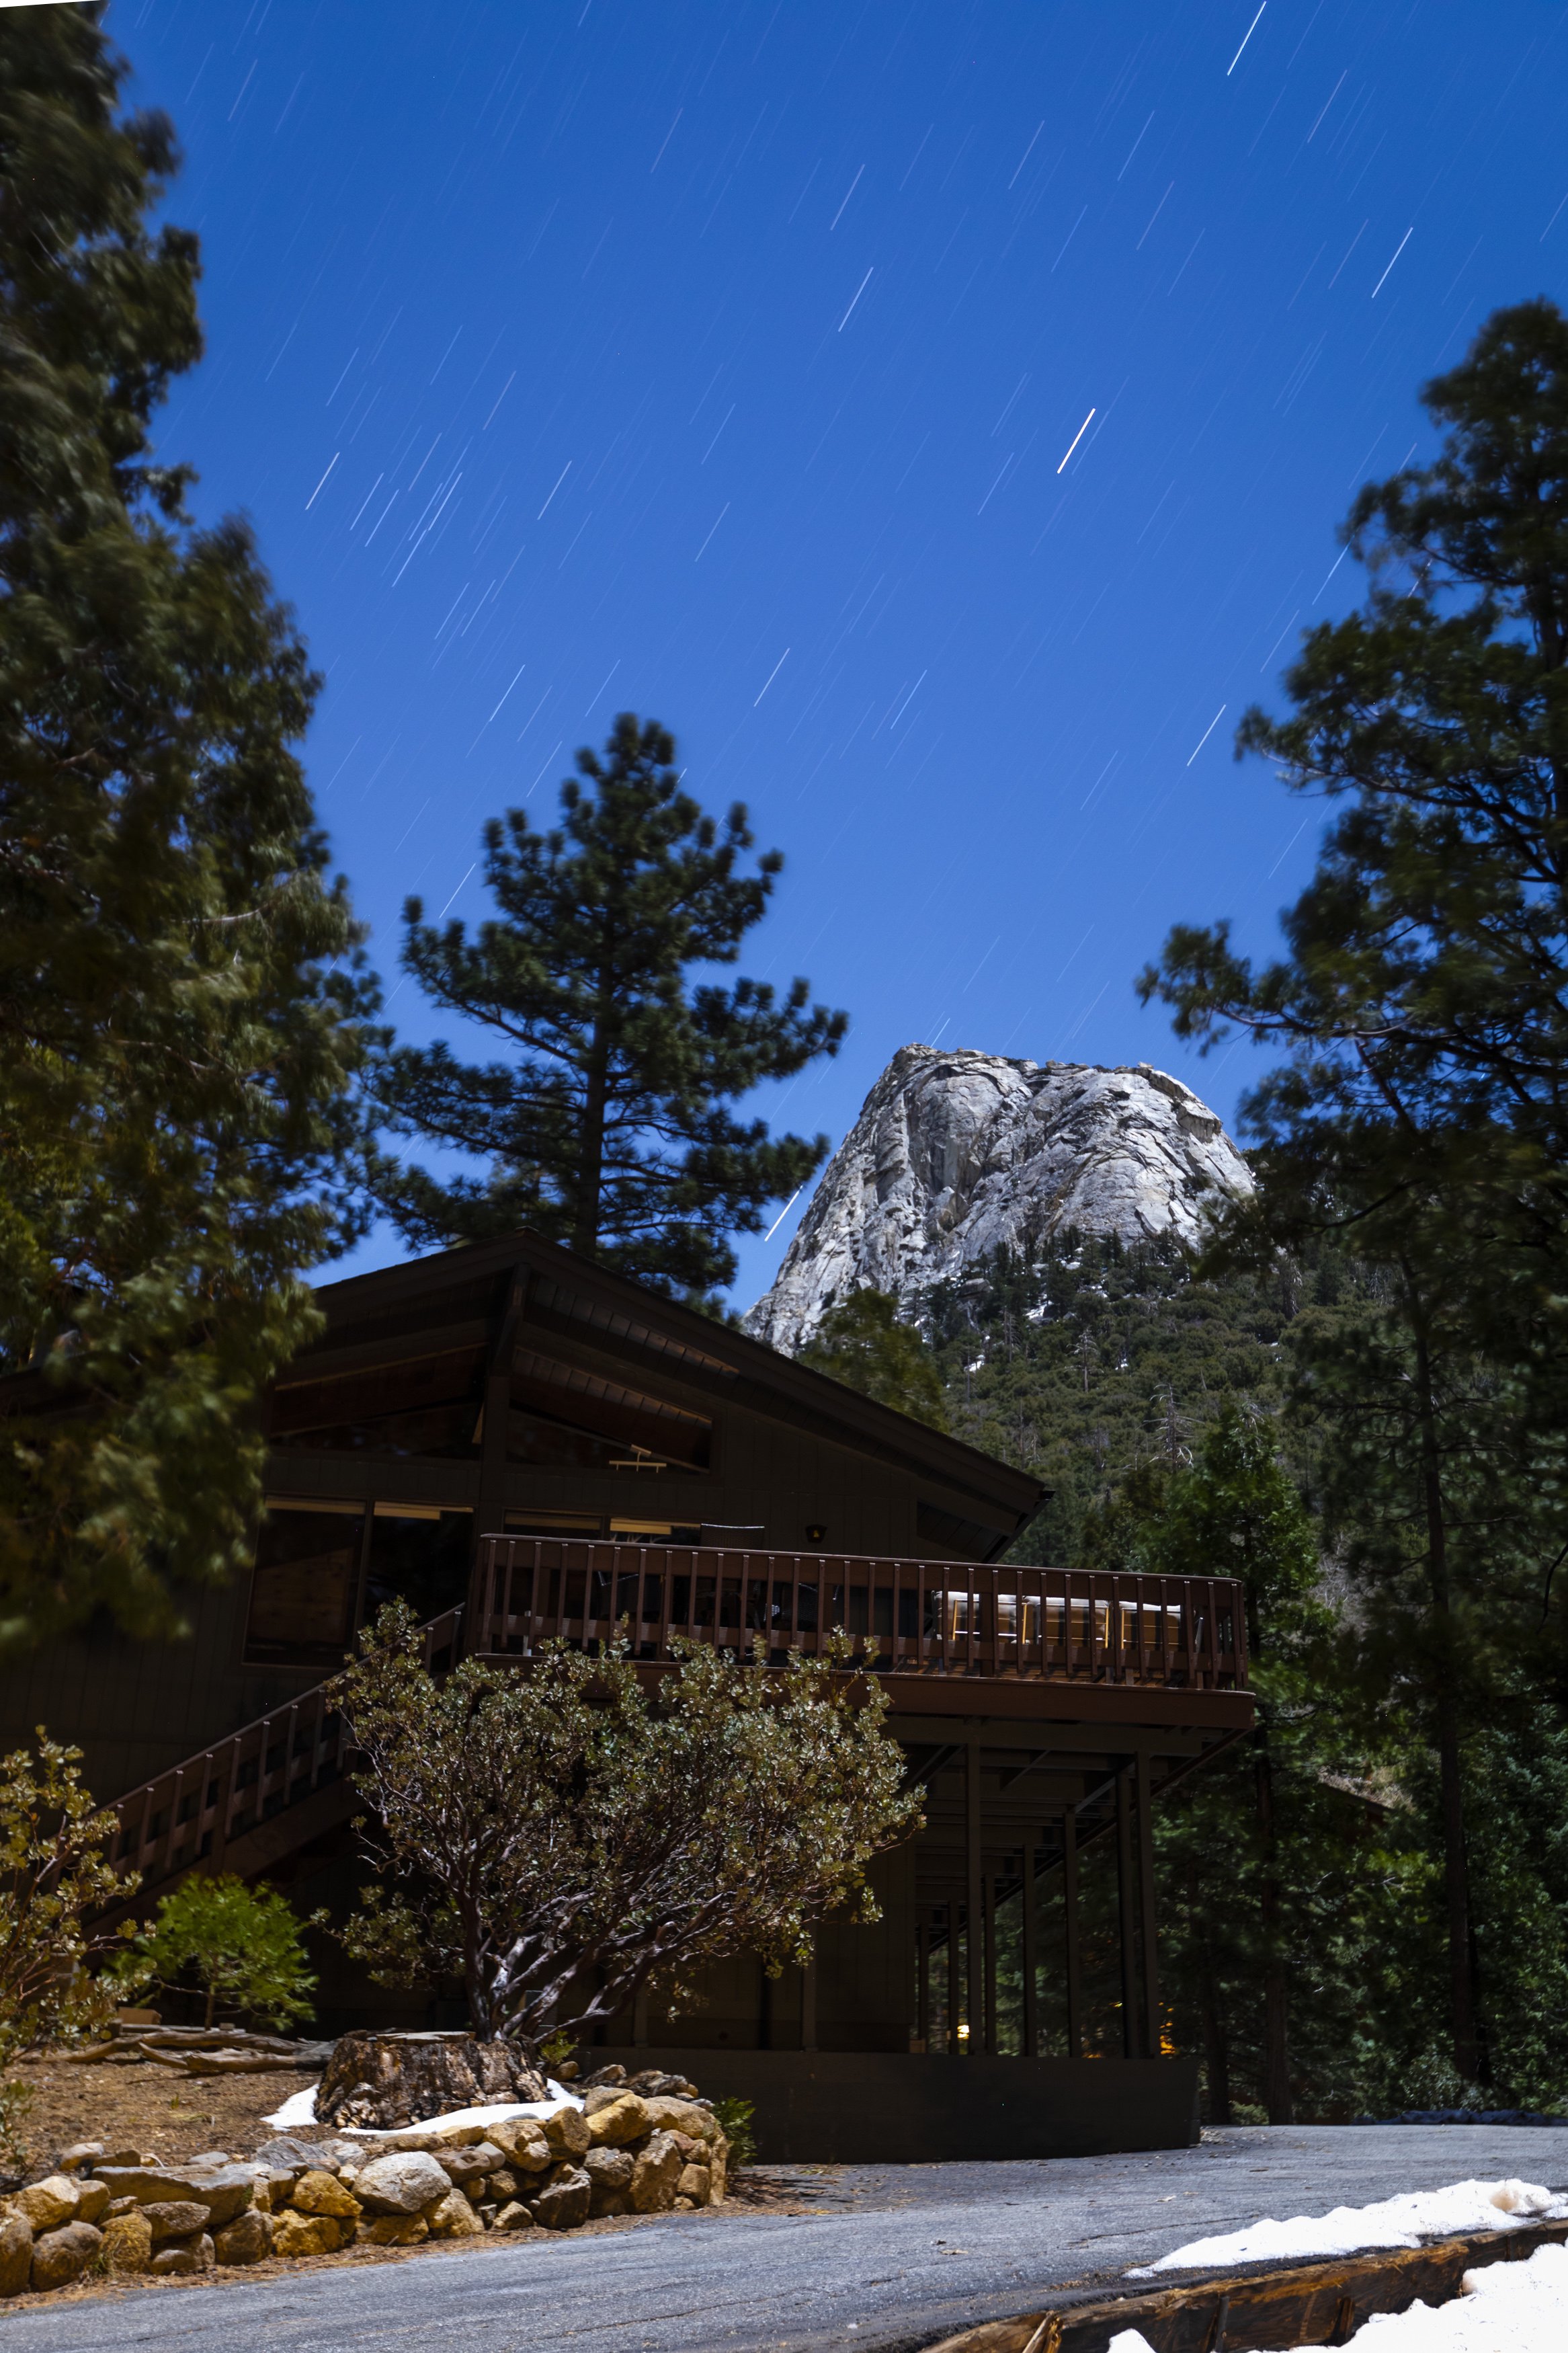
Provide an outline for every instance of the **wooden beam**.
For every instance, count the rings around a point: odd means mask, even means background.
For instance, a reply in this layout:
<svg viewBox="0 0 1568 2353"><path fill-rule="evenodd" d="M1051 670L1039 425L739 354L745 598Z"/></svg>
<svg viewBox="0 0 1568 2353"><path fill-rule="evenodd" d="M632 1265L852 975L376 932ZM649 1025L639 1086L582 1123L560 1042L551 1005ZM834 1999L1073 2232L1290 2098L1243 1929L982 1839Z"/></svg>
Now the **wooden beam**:
<svg viewBox="0 0 1568 2353"><path fill-rule="evenodd" d="M1141 1753L1136 1761L1136 1801L1144 2029L1144 2055L1151 2059L1159 2056L1161 2039L1157 1964L1157 1949L1151 1784L1147 1756Z"/></svg>
<svg viewBox="0 0 1568 2353"><path fill-rule="evenodd" d="M1038 1918L1036 1839L1033 1830L1026 1834L1020 1896L1023 1990L1023 2055L1032 2059L1039 2057L1038 1996Z"/></svg>
<svg viewBox="0 0 1568 2353"><path fill-rule="evenodd" d="M1063 1818L1062 1855L1066 1977L1066 1995L1068 2056L1075 2060L1082 2058L1080 1978L1080 1949L1079 1911L1076 1810L1069 1806Z"/></svg>
<svg viewBox="0 0 1568 2353"><path fill-rule="evenodd" d="M968 2042L977 2051L984 2032L985 1962L983 1929L984 1891L981 1749L978 1738L971 1738L966 1750L966 1953Z"/></svg>
<svg viewBox="0 0 1568 2353"><path fill-rule="evenodd" d="M1136 1970L1136 1945L1133 1912L1133 1880L1131 1769L1125 1767L1116 1778L1116 1831L1121 1976L1121 1998L1123 2056L1130 2060L1139 2055L1140 2044Z"/></svg>

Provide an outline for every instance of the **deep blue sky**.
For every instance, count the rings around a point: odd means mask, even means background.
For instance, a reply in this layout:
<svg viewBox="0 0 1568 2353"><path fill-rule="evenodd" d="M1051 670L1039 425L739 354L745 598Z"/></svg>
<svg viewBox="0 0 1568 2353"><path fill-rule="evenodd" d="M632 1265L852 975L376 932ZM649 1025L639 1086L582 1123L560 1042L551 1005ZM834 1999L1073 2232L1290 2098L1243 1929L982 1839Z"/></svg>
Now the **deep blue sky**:
<svg viewBox="0 0 1568 2353"><path fill-rule="evenodd" d="M784 980L798 970L854 1020L839 1060L777 1092L787 1123L840 1138L886 1059L905 1040L1182 1071L1228 1116L1247 1062L1195 1064L1131 987L1173 919L1232 913L1255 945L1309 871L1318 816L1230 753L1236 718L1277 682L1300 628L1360 594L1333 534L1356 484L1430 448L1414 395L1497 304L1562 289L1568 243L1564 12L1546 0L1269 0L1245 42L1256 2L946 0L116 0L109 27L136 67L132 96L172 111L188 158L169 212L202 233L209 356L165 413L163 448L201 469L200 510L247 509L329 681L309 746L310 774L391 991L404 892L479 916L480 821L515 800L546 818L573 754L625 706L664 719L708 804L743 797L787 869L745 967ZM800 1206L769 1243L745 1246L738 1303L764 1287ZM391 1010L414 1035L430 1028L410 982Z"/></svg>

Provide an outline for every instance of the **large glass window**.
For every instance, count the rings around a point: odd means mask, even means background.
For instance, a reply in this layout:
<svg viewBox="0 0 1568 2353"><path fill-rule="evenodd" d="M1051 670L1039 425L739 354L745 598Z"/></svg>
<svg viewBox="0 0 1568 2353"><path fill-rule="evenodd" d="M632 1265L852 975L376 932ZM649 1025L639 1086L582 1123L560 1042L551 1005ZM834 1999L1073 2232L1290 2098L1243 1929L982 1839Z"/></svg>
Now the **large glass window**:
<svg viewBox="0 0 1568 2353"><path fill-rule="evenodd" d="M274 1396L268 1430L274 1451L331 1451L469 1460L479 1455L486 1352L476 1346L334 1377L279 1387Z"/></svg>
<svg viewBox="0 0 1568 2353"><path fill-rule="evenodd" d="M248 1662L320 1666L327 1671L341 1664L349 1641L358 1581L363 1525L363 1507L293 1506L274 1501L265 1512L259 1527L246 1643Z"/></svg>
<svg viewBox="0 0 1568 2353"><path fill-rule="evenodd" d="M465 1601L469 1580L472 1516L470 1511L378 1503L374 1508L366 1578L363 1615L366 1621L373 1620L381 1607L393 1599L404 1599L422 1623Z"/></svg>

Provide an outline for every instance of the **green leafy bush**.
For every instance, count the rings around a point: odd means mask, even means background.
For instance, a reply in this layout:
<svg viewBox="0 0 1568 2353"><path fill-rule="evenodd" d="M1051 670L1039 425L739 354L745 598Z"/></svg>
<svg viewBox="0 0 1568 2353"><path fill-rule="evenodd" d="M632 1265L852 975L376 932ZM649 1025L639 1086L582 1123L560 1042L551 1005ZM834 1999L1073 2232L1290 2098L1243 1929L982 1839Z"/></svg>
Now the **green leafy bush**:
<svg viewBox="0 0 1568 2353"><path fill-rule="evenodd" d="M730 2145L730 2168L731 2172L756 2162L758 2152L752 2126L755 2104L732 2095L712 2103L714 2115Z"/></svg>
<svg viewBox="0 0 1568 2353"><path fill-rule="evenodd" d="M266 1887L251 1888L233 1873L213 1877L193 1876L159 1903L155 1918L105 1976L120 1998L129 1998L156 1987L168 1991L187 1990L193 1983L205 1994L205 2024L213 2024L219 2010L280 2029L310 2017L316 1978L308 1967L301 1932L327 1916L321 1912L302 1922L281 1894Z"/></svg>

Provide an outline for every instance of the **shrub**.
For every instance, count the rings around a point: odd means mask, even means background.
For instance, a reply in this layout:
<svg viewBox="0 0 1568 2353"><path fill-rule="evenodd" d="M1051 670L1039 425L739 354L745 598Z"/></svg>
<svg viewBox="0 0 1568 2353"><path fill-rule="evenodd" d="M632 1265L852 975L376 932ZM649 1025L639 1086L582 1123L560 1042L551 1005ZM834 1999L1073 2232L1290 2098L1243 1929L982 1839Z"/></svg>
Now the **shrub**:
<svg viewBox="0 0 1568 2353"><path fill-rule="evenodd" d="M309 1969L301 1933L326 1917L321 1912L302 1922L281 1894L267 1887L251 1888L232 1873L214 1877L192 1876L159 1903L154 1922L142 1932L105 1977L121 1999L157 1987L172 1992L188 1989L193 1981L205 1996L205 2023L212 2026L219 2010L281 2029L309 2017L317 1979Z"/></svg>

